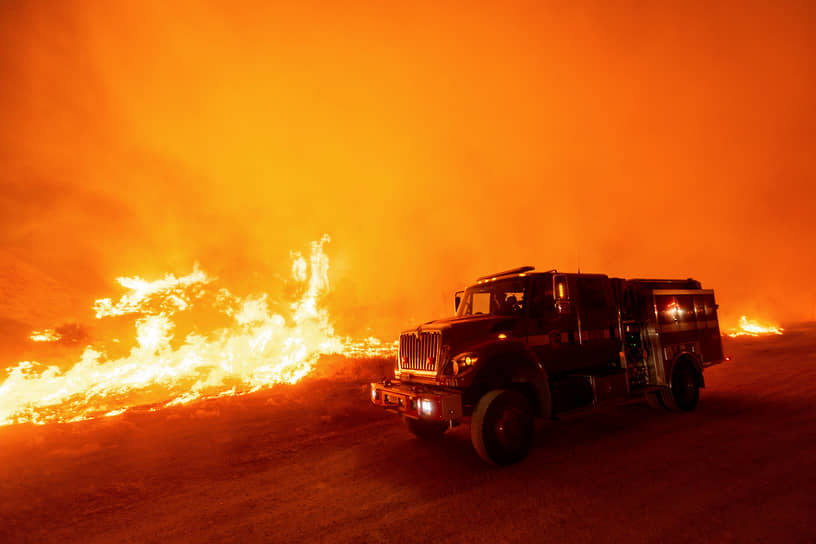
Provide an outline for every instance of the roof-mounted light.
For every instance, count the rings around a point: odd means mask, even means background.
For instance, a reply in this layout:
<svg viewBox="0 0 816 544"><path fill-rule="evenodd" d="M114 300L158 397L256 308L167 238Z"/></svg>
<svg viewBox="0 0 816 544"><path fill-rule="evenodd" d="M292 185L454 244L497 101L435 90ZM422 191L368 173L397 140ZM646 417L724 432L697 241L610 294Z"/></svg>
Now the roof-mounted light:
<svg viewBox="0 0 816 544"><path fill-rule="evenodd" d="M485 281L493 281L501 277L520 273L529 272L536 268L532 266L523 266L520 267L489 275L478 278L477 279L478 282Z"/></svg>

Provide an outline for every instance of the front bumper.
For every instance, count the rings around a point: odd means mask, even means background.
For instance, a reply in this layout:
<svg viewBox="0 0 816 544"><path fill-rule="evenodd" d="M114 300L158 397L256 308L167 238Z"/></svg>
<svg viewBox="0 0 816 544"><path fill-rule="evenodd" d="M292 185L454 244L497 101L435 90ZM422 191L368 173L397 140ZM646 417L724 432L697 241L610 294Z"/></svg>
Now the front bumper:
<svg viewBox="0 0 816 544"><path fill-rule="evenodd" d="M459 422L463 416L461 392L431 388L414 384L404 384L385 380L380 383L371 383L371 399L373 404L410 418L437 421Z"/></svg>

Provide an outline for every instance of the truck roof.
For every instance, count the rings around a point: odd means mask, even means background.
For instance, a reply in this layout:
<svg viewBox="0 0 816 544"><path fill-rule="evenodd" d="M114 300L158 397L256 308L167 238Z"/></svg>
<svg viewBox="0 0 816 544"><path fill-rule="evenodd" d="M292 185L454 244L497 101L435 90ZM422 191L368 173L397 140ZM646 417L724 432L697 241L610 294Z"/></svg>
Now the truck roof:
<svg viewBox="0 0 816 544"><path fill-rule="evenodd" d="M625 280L631 284L650 289L701 289L701 283L693 278L687 278L685 279L637 279Z"/></svg>
<svg viewBox="0 0 816 544"><path fill-rule="evenodd" d="M701 289L701 283L693 278L679 279L661 279L637 278L633 279L615 278L611 278L625 281L631 285L651 289ZM557 269L552 269L541 272L534 272L536 267L528 265L502 271L477 278L476 284L479 284L512 277L523 277L528 275L532 275L558 273ZM594 276L609 277L604 274L586 274L578 272L576 273L566 273L564 274L575 276Z"/></svg>

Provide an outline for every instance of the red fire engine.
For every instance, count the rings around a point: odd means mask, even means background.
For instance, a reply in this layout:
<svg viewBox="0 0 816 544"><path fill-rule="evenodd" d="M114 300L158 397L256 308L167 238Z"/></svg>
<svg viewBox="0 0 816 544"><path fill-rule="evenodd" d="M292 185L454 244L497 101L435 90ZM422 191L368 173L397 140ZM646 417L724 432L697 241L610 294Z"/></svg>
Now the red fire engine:
<svg viewBox="0 0 816 544"><path fill-rule="evenodd" d="M372 403L402 415L412 433L424 438L439 437L450 427L469 422L473 446L484 460L503 466L524 459L531 445L535 418L547 419L643 399L669 410L688 411L695 409L704 380L704 368L724 361L714 292L692 279L621 279L599 274L568 274L555 271L539 272L527 266L479 278L476 283L455 295L455 316L423 324L401 334L394 378L371 384Z"/></svg>

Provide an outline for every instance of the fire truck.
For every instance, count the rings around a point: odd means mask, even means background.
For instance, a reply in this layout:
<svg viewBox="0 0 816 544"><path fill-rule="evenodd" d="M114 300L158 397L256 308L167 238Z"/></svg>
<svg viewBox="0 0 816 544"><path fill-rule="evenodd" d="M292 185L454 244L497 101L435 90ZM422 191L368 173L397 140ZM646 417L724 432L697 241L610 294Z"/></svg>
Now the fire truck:
<svg viewBox="0 0 816 544"><path fill-rule="evenodd" d="M412 434L427 439L438 437L451 427L469 423L472 443L478 455L491 464L508 465L524 459L531 446L536 418L547 420L642 400L670 411L693 411L698 404L700 388L705 386L704 369L724 361L714 292L693 279L622 279L600 274L537 272L529 265L479 278L476 283L455 294L455 315L423 324L401 333L394 377L371 384L371 402L402 416Z"/></svg>

